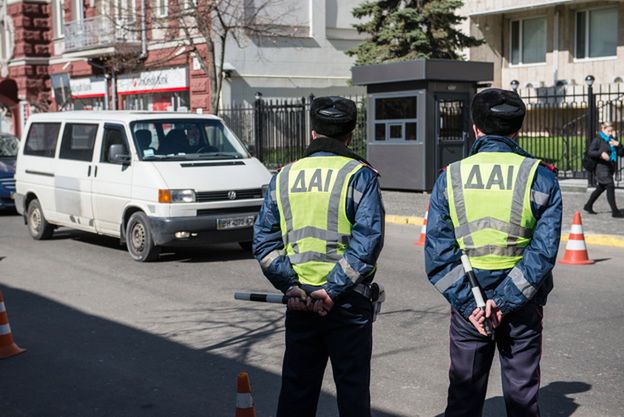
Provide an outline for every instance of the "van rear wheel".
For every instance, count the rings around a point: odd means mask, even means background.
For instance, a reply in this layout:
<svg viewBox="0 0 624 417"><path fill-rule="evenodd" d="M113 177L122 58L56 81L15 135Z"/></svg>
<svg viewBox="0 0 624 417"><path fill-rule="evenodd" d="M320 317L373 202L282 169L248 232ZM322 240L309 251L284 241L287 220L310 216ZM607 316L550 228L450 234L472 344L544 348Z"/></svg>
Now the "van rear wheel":
<svg viewBox="0 0 624 417"><path fill-rule="evenodd" d="M132 258L137 261L144 262L154 261L159 258L160 248L154 245L153 239L147 216L142 212L137 212L132 214L127 224L125 236L126 238L126 245L129 253Z"/></svg>
<svg viewBox="0 0 624 417"><path fill-rule="evenodd" d="M28 204L27 219L27 226L32 237L36 240L42 240L49 239L52 235L54 230L54 226L47 222L38 199L34 199Z"/></svg>

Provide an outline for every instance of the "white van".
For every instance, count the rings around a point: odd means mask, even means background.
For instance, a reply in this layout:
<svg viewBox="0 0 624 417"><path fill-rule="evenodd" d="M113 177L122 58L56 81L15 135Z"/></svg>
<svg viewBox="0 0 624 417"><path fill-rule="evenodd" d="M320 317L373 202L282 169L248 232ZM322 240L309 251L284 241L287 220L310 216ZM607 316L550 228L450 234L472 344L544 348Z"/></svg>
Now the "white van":
<svg viewBox="0 0 624 417"><path fill-rule="evenodd" d="M218 117L197 114L110 111L106 112L75 111L31 115L17 157L15 202L18 212L23 215L33 239L48 239L58 225L120 238L126 245L131 257L138 261L157 260L161 248L195 245L202 243L239 242L244 249L249 249L253 235L252 228L271 176L261 162L251 156L243 145Z"/></svg>

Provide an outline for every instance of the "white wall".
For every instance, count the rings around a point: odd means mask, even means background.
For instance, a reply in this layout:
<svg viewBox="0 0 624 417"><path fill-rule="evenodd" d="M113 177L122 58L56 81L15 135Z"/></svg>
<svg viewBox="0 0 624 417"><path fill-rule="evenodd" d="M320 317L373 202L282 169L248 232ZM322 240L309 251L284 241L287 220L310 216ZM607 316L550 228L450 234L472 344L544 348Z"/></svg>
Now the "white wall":
<svg viewBox="0 0 624 417"><path fill-rule="evenodd" d="M351 70L354 60L343 52L357 45L359 37L351 25L356 21L350 13L359 0L294 0L297 6L293 12L284 13L285 19L290 25L309 28L308 33L291 36L258 40L246 38L240 49L234 41L228 43L226 51L226 62L232 65L235 69L230 80L224 86L223 103L251 101L258 90L266 97L299 97L314 94L351 94L363 91L359 88L351 87L347 84L351 77ZM275 13L283 12L283 9L275 9Z"/></svg>

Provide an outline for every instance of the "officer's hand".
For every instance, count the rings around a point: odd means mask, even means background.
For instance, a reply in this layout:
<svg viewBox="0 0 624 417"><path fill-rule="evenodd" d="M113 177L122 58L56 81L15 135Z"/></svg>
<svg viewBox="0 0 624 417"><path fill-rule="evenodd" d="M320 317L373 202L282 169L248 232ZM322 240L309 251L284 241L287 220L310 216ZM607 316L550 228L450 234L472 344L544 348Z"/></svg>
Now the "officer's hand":
<svg viewBox="0 0 624 417"><path fill-rule="evenodd" d="M322 317L326 316L332 308L334 304L331 298L324 289L320 289L313 292L309 295L313 298L316 299L312 306L312 311L318 314Z"/></svg>
<svg viewBox="0 0 624 417"><path fill-rule="evenodd" d="M614 138L611 138L609 142L611 146L617 147L618 145L619 147L619 141Z"/></svg>
<svg viewBox="0 0 624 417"><path fill-rule="evenodd" d="M601 157L603 160L608 161L610 160L610 155L605 152L602 152Z"/></svg>
<svg viewBox="0 0 624 417"><path fill-rule="evenodd" d="M311 300L307 296L304 290L297 286L294 286L286 292L286 296L290 297L287 303L287 308L291 310L302 311L308 310L311 304Z"/></svg>
<svg viewBox="0 0 624 417"><path fill-rule="evenodd" d="M485 330L484 325L485 319L485 315L481 309L477 307L472 313L469 317L469 320L475 328L480 334L484 336L488 336Z"/></svg>
<svg viewBox="0 0 624 417"><path fill-rule="evenodd" d="M503 317L502 313L498 308L496 304L493 300L486 300L486 311L485 315L488 320L489 318L492 328L495 328L499 326L501 322Z"/></svg>

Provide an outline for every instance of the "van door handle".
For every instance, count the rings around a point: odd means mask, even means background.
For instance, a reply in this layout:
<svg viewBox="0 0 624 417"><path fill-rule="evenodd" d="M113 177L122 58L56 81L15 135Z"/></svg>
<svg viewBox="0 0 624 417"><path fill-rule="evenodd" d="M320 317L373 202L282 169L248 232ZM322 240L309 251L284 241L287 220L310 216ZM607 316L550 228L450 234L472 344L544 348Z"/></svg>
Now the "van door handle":
<svg viewBox="0 0 624 417"><path fill-rule="evenodd" d="M96 164L94 167L94 177L97 177L98 167Z"/></svg>
<svg viewBox="0 0 624 417"><path fill-rule="evenodd" d="M91 174L91 165L89 165L88 168L88 178Z"/></svg>

